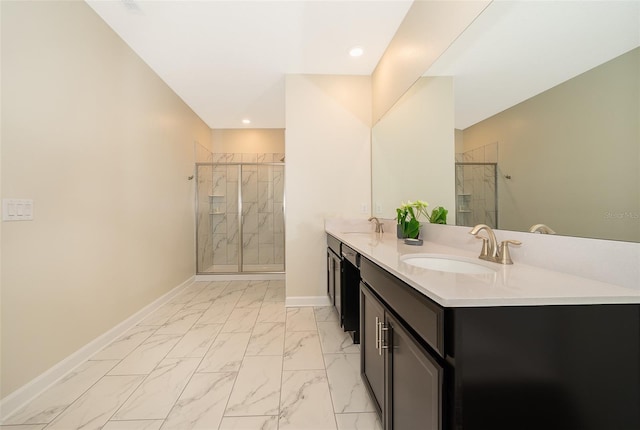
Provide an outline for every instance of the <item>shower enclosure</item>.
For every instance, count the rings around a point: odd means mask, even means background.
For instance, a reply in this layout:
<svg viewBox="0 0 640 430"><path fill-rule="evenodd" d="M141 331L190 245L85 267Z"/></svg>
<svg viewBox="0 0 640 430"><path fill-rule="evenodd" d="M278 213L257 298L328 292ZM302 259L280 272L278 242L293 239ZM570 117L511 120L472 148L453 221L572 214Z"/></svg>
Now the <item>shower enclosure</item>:
<svg viewBox="0 0 640 430"><path fill-rule="evenodd" d="M467 226L474 226L478 224L485 224L493 228L498 228L497 170L497 163L463 162L456 162L455 166L456 172L456 225Z"/></svg>
<svg viewBox="0 0 640 430"><path fill-rule="evenodd" d="M284 272L284 163L196 163L197 189L196 227L197 267L197 274L226 273L265 273Z"/></svg>

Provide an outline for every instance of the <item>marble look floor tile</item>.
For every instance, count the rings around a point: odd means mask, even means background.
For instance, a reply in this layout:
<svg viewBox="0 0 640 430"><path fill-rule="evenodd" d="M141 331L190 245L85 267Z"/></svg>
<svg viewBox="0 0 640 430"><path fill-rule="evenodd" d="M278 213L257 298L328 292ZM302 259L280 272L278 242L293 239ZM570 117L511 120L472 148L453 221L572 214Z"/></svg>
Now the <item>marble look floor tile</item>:
<svg viewBox="0 0 640 430"><path fill-rule="evenodd" d="M194 301L184 304L183 311L186 310L196 310L205 311L212 305L215 300L216 299L211 299L209 300L205 299L197 301Z"/></svg>
<svg viewBox="0 0 640 430"><path fill-rule="evenodd" d="M173 316L157 330L156 334L184 334L200 319L204 312L203 310L195 309L191 309L187 310L181 310Z"/></svg>
<svg viewBox="0 0 640 430"><path fill-rule="evenodd" d="M214 301L212 305L208 308L197 322L197 324L211 324L215 323L224 324L234 309L237 302L242 294L242 291L236 291L222 297L220 297Z"/></svg>
<svg viewBox="0 0 640 430"><path fill-rule="evenodd" d="M319 429L323 430L336 429L336 424L327 380L325 372L321 370L314 371L283 371L282 376L282 388L279 419L279 430Z"/></svg>
<svg viewBox="0 0 640 430"><path fill-rule="evenodd" d="M220 425L218 430L277 430L278 426L278 420L277 416L254 416L250 417L224 417Z"/></svg>
<svg viewBox="0 0 640 430"><path fill-rule="evenodd" d="M264 302L278 302L285 303L285 288L278 286L272 286L270 285L267 289L266 293L264 297Z"/></svg>
<svg viewBox="0 0 640 430"><path fill-rule="evenodd" d="M270 285L270 281L268 280L252 280L250 281L249 282L249 287L252 288L257 287L265 289Z"/></svg>
<svg viewBox="0 0 640 430"><path fill-rule="evenodd" d="M158 327L156 326L135 326L92 357L91 360L120 359L124 358L152 335L154 334Z"/></svg>
<svg viewBox="0 0 640 430"><path fill-rule="evenodd" d="M114 416L112 420L161 419L166 418L169 412L200 362L198 358L164 359L135 391Z"/></svg>
<svg viewBox="0 0 640 430"><path fill-rule="evenodd" d="M200 372L220 372L239 371L251 334L247 333L220 333L216 338L203 359L197 371Z"/></svg>
<svg viewBox="0 0 640 430"><path fill-rule="evenodd" d="M260 309L250 308L235 308L231 313L221 330L222 333L239 332L251 332L255 324Z"/></svg>
<svg viewBox="0 0 640 430"><path fill-rule="evenodd" d="M149 374L167 354L181 339L182 335L175 335L155 334L148 339L126 357L114 368L108 373L112 375Z"/></svg>
<svg viewBox="0 0 640 430"><path fill-rule="evenodd" d="M336 414L336 418L338 430L382 430L382 427L379 421L376 413L351 413L347 414Z"/></svg>
<svg viewBox="0 0 640 430"><path fill-rule="evenodd" d="M186 303L184 309L201 309L205 310L209 308L214 301L219 297L225 288L227 284L226 282L212 282L210 285L200 291L193 299Z"/></svg>
<svg viewBox="0 0 640 430"><path fill-rule="evenodd" d="M101 379L87 391L54 420L47 426L47 430L68 430L72 429L93 430L98 430L102 428L114 413L143 381L144 377L139 375L132 375L128 376L106 376Z"/></svg>
<svg viewBox="0 0 640 430"><path fill-rule="evenodd" d="M43 430L45 426L47 425L44 424L40 425L0 425L0 430Z"/></svg>
<svg viewBox="0 0 640 430"><path fill-rule="evenodd" d="M221 301L230 301L237 302L242 295L246 287L241 289L237 289L226 287L217 298L216 301L220 302Z"/></svg>
<svg viewBox="0 0 640 430"><path fill-rule="evenodd" d="M283 362L283 370L324 369L324 363L319 338L317 331L311 331L309 332L287 332L285 338L285 344Z"/></svg>
<svg viewBox="0 0 640 430"><path fill-rule="evenodd" d="M296 331L313 331L317 330L314 312L312 307L298 307L294 308L286 308L286 328L287 332Z"/></svg>
<svg viewBox="0 0 640 430"><path fill-rule="evenodd" d="M280 322L284 323L286 320L286 309L283 303L275 302L263 302L261 306L260 311L258 315L257 322Z"/></svg>
<svg viewBox="0 0 640 430"><path fill-rule="evenodd" d="M282 364L282 356L251 356L244 359L226 409L225 416L273 415L278 413Z"/></svg>
<svg viewBox="0 0 640 430"><path fill-rule="evenodd" d="M196 297L210 282L194 282L183 290L182 292L175 297L171 299L168 303L177 304L184 304L188 303Z"/></svg>
<svg viewBox="0 0 640 430"><path fill-rule="evenodd" d="M169 319L183 308L185 304L177 303L169 303L164 305L155 311L147 317L141 322L137 325L145 325L160 326L166 323Z"/></svg>
<svg viewBox="0 0 640 430"><path fill-rule="evenodd" d="M228 285L226 287L224 291L226 292L241 291L245 290L249 285L249 281L230 281Z"/></svg>
<svg viewBox="0 0 640 430"><path fill-rule="evenodd" d="M187 332L171 351L168 353L167 358L188 357L204 357L215 338L222 328L222 324L208 324L206 325L197 325Z"/></svg>
<svg viewBox="0 0 640 430"><path fill-rule="evenodd" d="M284 347L285 327L285 323L272 323L256 323L252 332L246 352L246 355L282 355Z"/></svg>
<svg viewBox="0 0 640 430"><path fill-rule="evenodd" d="M280 288L284 289L285 287L285 280L270 280L269 283L269 287L272 288Z"/></svg>
<svg viewBox="0 0 640 430"><path fill-rule="evenodd" d="M45 424L50 422L57 416L67 407L115 366L119 362L116 360L108 361L90 361L83 363L66 376L22 408L3 421L2 424Z"/></svg>
<svg viewBox="0 0 640 430"><path fill-rule="evenodd" d="M337 310L332 306L328 306L324 307L315 307L314 309L316 321L321 322L333 322L338 323L339 320Z"/></svg>
<svg viewBox="0 0 640 430"><path fill-rule="evenodd" d="M132 420L130 421L109 421L101 430L159 430L163 423L163 420Z"/></svg>
<svg viewBox="0 0 640 430"><path fill-rule="evenodd" d="M267 290L267 285L258 284L256 285L250 285L243 293L236 305L237 307L260 308Z"/></svg>
<svg viewBox="0 0 640 430"><path fill-rule="evenodd" d="M325 354L324 359L331 392L334 409L336 413L361 412L374 412L375 410L360 376L360 354Z"/></svg>
<svg viewBox="0 0 640 430"><path fill-rule="evenodd" d="M233 372L225 373L203 373L194 375L168 416L162 430L174 429L179 430L212 429L217 429L223 416L226 404L232 389L237 374Z"/></svg>
<svg viewBox="0 0 640 430"><path fill-rule="evenodd" d="M353 353L355 354L360 352L359 345L354 344L349 334L344 332L335 322L318 322L317 325L321 343L322 349L325 354L330 353Z"/></svg>

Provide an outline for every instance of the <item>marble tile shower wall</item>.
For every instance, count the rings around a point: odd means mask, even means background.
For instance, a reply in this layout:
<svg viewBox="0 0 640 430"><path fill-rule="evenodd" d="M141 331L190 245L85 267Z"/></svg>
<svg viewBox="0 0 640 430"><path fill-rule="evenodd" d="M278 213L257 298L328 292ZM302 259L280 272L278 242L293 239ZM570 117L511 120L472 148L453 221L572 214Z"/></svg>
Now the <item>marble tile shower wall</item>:
<svg viewBox="0 0 640 430"><path fill-rule="evenodd" d="M456 225L471 226L482 223L489 225L493 228L497 228L497 192L495 178L497 166L469 165L456 167ZM456 162L473 163L498 163L498 142L491 144L462 153L456 153Z"/></svg>
<svg viewBox="0 0 640 430"><path fill-rule="evenodd" d="M212 160L214 164L209 183L204 180L198 184L207 190L208 196L198 196L209 202L207 215L210 219L209 227L203 229L200 243L202 264L198 270L204 272L212 265L237 265L238 259L239 230L238 219L238 191L241 186L243 227L242 236L243 264L248 265L284 265L284 165L259 165L263 163L280 162L284 159L284 154L270 153L244 154L235 154L229 153L219 154L213 153ZM234 163L250 163L240 166Z"/></svg>

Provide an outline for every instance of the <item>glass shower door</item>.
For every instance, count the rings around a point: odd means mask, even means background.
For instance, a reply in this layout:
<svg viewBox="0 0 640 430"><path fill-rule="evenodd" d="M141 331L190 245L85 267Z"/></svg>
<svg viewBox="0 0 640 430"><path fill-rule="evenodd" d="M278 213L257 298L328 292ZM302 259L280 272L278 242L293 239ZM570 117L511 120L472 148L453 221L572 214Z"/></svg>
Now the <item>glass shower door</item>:
<svg viewBox="0 0 640 430"><path fill-rule="evenodd" d="M242 164L241 169L241 204L242 218L241 229L242 245L240 250L241 256L241 272L284 272L284 166L279 164L265 163L258 164Z"/></svg>
<svg viewBox="0 0 640 430"><path fill-rule="evenodd" d="M228 274L246 272L254 273L263 272L284 272L284 163L198 163L196 167L197 187L197 274L222 273Z"/></svg>

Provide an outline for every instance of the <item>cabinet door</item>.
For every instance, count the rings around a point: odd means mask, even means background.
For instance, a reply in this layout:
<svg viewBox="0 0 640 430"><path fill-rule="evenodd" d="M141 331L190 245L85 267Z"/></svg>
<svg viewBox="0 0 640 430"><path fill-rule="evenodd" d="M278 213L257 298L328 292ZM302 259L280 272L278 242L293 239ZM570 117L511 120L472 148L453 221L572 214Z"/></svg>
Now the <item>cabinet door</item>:
<svg viewBox="0 0 640 430"><path fill-rule="evenodd" d="M339 257L333 254L334 264L334 304L337 311L340 325L341 327L343 324L343 305L342 282L342 261Z"/></svg>
<svg viewBox="0 0 640 430"><path fill-rule="evenodd" d="M334 291L335 293L334 280L335 279L334 272L335 272L333 254L331 250L327 249L327 292L331 305L335 304L334 303Z"/></svg>
<svg viewBox="0 0 640 430"><path fill-rule="evenodd" d="M386 326L386 339L385 346L390 349L388 359L387 421L385 428L389 430L411 430L415 429L430 430L441 430L441 420L443 370L424 348L415 341L413 337L394 317L387 313Z"/></svg>
<svg viewBox="0 0 640 430"><path fill-rule="evenodd" d="M361 356L361 371L363 380L369 391L381 420L385 420L382 414L385 396L385 357L386 355L380 345L379 338L380 333L379 328L384 321L384 309L379 301L368 288L365 284L360 283L360 319L361 323L360 332Z"/></svg>

